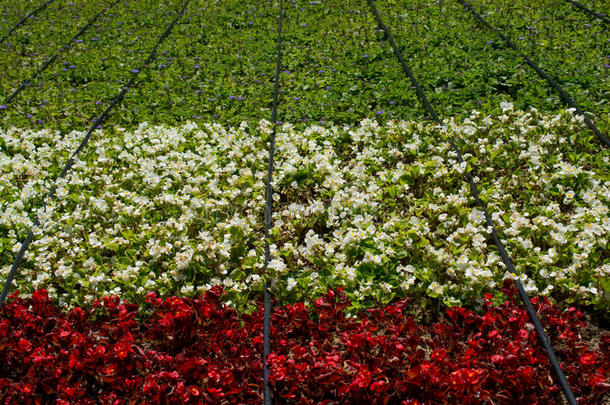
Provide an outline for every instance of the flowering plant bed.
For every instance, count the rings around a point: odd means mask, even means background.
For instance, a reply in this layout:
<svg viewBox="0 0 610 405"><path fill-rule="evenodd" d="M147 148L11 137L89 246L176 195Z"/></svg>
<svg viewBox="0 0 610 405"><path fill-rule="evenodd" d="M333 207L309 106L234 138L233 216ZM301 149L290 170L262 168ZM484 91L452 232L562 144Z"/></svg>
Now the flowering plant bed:
<svg viewBox="0 0 610 405"><path fill-rule="evenodd" d="M554 116L515 110L505 102L500 115L486 116L476 112L462 122L448 120L444 129L428 122L390 121L383 124L366 119L357 126L311 126L301 131L286 122L279 127L274 180L274 211L270 264L274 293L280 303L312 300L329 290L343 285L354 309L385 305L395 298L426 297L433 304L475 306L485 292L495 292L508 275L463 175L471 169L494 221L528 293L607 310L610 296L610 266L608 262L608 202L610 197L609 150L597 151L598 145L579 132L580 118L566 111ZM5 275L36 214L42 219L15 283L24 294L43 287L64 306L86 306L103 295L117 295L136 303L143 301L147 291L156 290L163 296L199 294L214 285L223 285L234 308L243 310L262 289L264 184L270 123L262 120L256 127L226 128L218 124L188 123L178 128L143 124L135 131L116 129L95 132L90 145L64 180L58 181L57 198L50 201L45 211L36 211L63 162L82 134L12 129L0 132L3 199L0 203L0 243L7 253L0 257L1 273ZM446 141L451 136L464 146L465 164L458 164Z"/></svg>
<svg viewBox="0 0 610 405"><path fill-rule="evenodd" d="M156 293L149 293L143 308L109 296L95 302L91 310L75 308L68 312L58 309L49 299L45 290L38 290L27 300L14 294L3 310L0 325L0 399L5 403L36 403L56 401L61 404L95 403L94 397L107 404L150 403L259 403L261 396L262 309L250 315L239 313L221 303L222 289L217 285L198 298L159 298ZM486 295L482 316L461 307L450 308L440 320L427 325L417 322L417 305L404 298L384 308L361 311L356 318L345 315L349 303L343 290L331 291L315 300L311 310L301 303L275 308L272 317L273 351L269 358L271 383L275 399L281 403L399 403L406 404L429 403L560 403L558 386L554 384L546 354L541 348L526 313L517 302L511 280L506 280L503 291L509 299L496 307ZM533 303L554 344L572 388L582 404L596 404L608 399L606 395L610 389L610 334L598 334L590 346L579 334L587 325L580 310L571 307L562 312L546 300L535 298Z"/></svg>
<svg viewBox="0 0 610 405"><path fill-rule="evenodd" d="M379 9L360 0L287 2L226 0L213 2L170 0L152 8L146 0L48 1L22 19L39 0L0 1L0 281L6 281L2 303L14 277L18 290L0 311L0 404L258 403L268 393L262 363L269 364L274 403L472 404L561 403L562 398L530 320L516 298L511 279L520 279L540 317L580 404L610 403L610 334L594 325L610 317L610 256L609 251L610 153L584 125L586 112L604 134L609 129L607 25L563 2L514 0L506 4L485 0L473 5L507 36L479 25L459 2L379 2ZM271 354L262 356L263 308L257 300L263 290L274 295ZM571 109L564 111L552 76L575 100L560 91ZM507 50L499 36L517 42ZM519 53L529 54L547 74ZM607 147L609 141L587 121ZM595 321L582 314L595 310Z"/></svg>

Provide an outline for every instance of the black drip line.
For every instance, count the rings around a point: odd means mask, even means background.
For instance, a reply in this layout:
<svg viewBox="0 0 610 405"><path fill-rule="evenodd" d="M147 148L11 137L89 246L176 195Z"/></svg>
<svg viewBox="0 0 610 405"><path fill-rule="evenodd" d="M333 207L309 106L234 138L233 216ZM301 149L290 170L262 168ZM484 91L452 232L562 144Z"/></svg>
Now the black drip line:
<svg viewBox="0 0 610 405"><path fill-rule="evenodd" d="M117 4L121 0L115 0L115 1L91 18L86 25L81 28L76 35L75 35L64 45L49 59L43 64L32 74L30 78L23 82L5 101L3 105L6 106L23 90L30 85L35 78L44 71L58 58L59 54L69 48L71 44L83 34L84 34L89 27L105 12Z"/></svg>
<svg viewBox="0 0 610 405"><path fill-rule="evenodd" d="M31 17L44 9L55 0L48 0L47 2L43 4L33 11L24 17L3 36L0 40L0 44L4 43L5 40L18 28L22 25Z"/></svg>
<svg viewBox="0 0 610 405"><path fill-rule="evenodd" d="M264 265L265 281L264 294L263 357L263 374L264 396L264 405L272 405L271 391L268 382L269 370L267 362L268 356L270 352L271 326L271 304L270 281L267 272L268 265L270 261L270 250L269 241L272 222L272 216L273 192L272 185L274 162L275 143L277 124L277 110L279 91L279 83L281 60L281 43L283 8L283 0L280 0L280 10L278 26L277 53L272 114L271 118L273 125L271 136L269 142L269 153L266 192L265 223L265 252Z"/></svg>
<svg viewBox="0 0 610 405"><path fill-rule="evenodd" d="M44 200L41 211L45 211L47 206L47 201L54 197L56 192L57 182L60 178L64 178L75 162L75 158L87 144L90 137L96 128L107 119L110 112L116 105L120 103L129 89L134 83L137 76L150 62L154 56L158 47L166 38L175 24L183 15L187 7L191 0L187 0L176 18L171 22L155 44L146 60L140 66L120 92L113 100L103 113L99 116L91 126L80 144L70 157ZM2 307L8 294L13 279L26 251L33 239L34 233L34 229L40 225L40 217L37 215L32 225L15 258L5 282L0 298L0 310Z"/></svg>
<svg viewBox="0 0 610 405"><path fill-rule="evenodd" d="M521 282L518 278L514 278L513 280L541 342L549 358L552 368L556 375L569 403L573 405L577 404L576 400L573 394L539 319ZM421 100L429 114L441 127L443 124L427 99L425 94L405 62L388 28L384 25L380 16L374 4L373 0L368 0L370 5L379 25L385 32L403 68L412 81ZM516 274L516 270L497 232L487 209L486 205L480 198L478 190L472 174L469 171L466 176L471 192L474 197L476 202L483 210L487 226L491 228L492 236L504 263L510 273ZM462 155L459 148L455 143L452 138L449 138L449 142L452 148L456 153L460 163L464 162Z"/></svg>
<svg viewBox="0 0 610 405"><path fill-rule="evenodd" d="M474 9L471 4L464 0L459 0L474 16L479 22L492 31L496 32L509 47L515 51L525 60L527 64L535 70L539 76L545 79L561 96L564 102L570 107L574 108L577 113L583 117L586 124L600 139L606 146L610 146L610 139L600 132L600 131L580 108L576 104L567 92L554 80L549 76L536 64L526 55L522 53L512 41L498 29L494 27L488 22L478 13Z"/></svg>
<svg viewBox="0 0 610 405"><path fill-rule="evenodd" d="M610 19L609 19L604 15L596 12L586 7L580 3L576 1L572 0L565 0L567 1L577 8L586 13L591 15L592 16L601 20L602 21L606 24L610 24Z"/></svg>

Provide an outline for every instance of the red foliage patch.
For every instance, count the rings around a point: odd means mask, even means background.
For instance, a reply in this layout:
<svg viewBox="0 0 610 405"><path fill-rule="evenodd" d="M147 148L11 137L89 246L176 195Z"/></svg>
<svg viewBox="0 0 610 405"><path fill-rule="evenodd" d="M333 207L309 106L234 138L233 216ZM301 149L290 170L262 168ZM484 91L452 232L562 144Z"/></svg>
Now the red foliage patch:
<svg viewBox="0 0 610 405"><path fill-rule="evenodd" d="M36 291L30 299L21 299L15 293L3 309L0 324L0 397L1 403L118 404L149 403L261 403L262 309L251 315L240 315L221 304L222 289L213 288L200 298L159 298L152 292L146 297L154 312L141 323L135 320L139 307L110 296L95 303L92 312L77 307L68 313L59 311L52 303L44 290ZM559 387L554 384L548 361L524 309L514 301L514 291L507 283L505 291L513 299L495 308L487 295L482 316L460 307L447 310L448 318L429 326L418 325L413 318L403 315L409 300L401 300L385 308L365 311L357 319L347 318L344 311L349 304L341 288L316 300L311 313L302 303L274 308L272 323L271 385L276 403L321 404L356 403L389 404L458 403L462 404L505 403L553 404L559 401ZM610 390L610 335L602 336L600 350L591 352L578 333L585 325L582 313L574 307L562 312L544 300L535 299L533 303L548 331L569 381L580 403L600 403Z"/></svg>

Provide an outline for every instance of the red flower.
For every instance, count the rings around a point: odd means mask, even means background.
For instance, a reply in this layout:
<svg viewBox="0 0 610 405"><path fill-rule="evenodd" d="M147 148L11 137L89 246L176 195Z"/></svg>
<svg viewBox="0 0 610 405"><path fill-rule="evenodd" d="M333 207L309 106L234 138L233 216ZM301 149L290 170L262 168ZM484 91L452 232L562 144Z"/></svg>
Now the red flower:
<svg viewBox="0 0 610 405"><path fill-rule="evenodd" d="M353 379L352 386L354 386L360 388L368 387L370 383L371 379L371 375L370 371L366 368L362 367L354 380Z"/></svg>
<svg viewBox="0 0 610 405"><path fill-rule="evenodd" d="M446 350L443 348L439 349L435 349L432 353L430 357L431 357L431 359L438 363L439 362L441 362L445 360L447 356Z"/></svg>
<svg viewBox="0 0 610 405"><path fill-rule="evenodd" d="M26 339L20 339L18 343L19 348L23 351L28 352L32 350L32 345L30 341Z"/></svg>
<svg viewBox="0 0 610 405"><path fill-rule="evenodd" d="M117 367L114 363L103 368L102 373L103 375L107 376L111 376L117 373Z"/></svg>
<svg viewBox="0 0 610 405"><path fill-rule="evenodd" d="M214 397L215 398L220 399L224 397L225 396L222 390L223 389L215 388L208 388L208 390Z"/></svg>
<svg viewBox="0 0 610 405"><path fill-rule="evenodd" d="M383 380L379 380L374 382L370 385L370 390L374 392L375 393L379 394L383 393L387 391L391 388L389 384L385 381Z"/></svg>
<svg viewBox="0 0 610 405"><path fill-rule="evenodd" d="M58 336L61 338L65 338L71 335L72 332L71 331L69 327L66 328L61 330L60 331Z"/></svg>
<svg viewBox="0 0 610 405"><path fill-rule="evenodd" d="M580 356L580 360L579 358L581 364L587 367L592 366L597 362L597 355L591 351Z"/></svg>
<svg viewBox="0 0 610 405"><path fill-rule="evenodd" d="M193 385L189 386L188 391L191 395L196 397L200 395L200 393L199 389L195 386L191 386Z"/></svg>
<svg viewBox="0 0 610 405"><path fill-rule="evenodd" d="M125 341L121 341L115 345L114 351L119 359L123 360L128 357L131 353L133 353L132 345L128 342Z"/></svg>

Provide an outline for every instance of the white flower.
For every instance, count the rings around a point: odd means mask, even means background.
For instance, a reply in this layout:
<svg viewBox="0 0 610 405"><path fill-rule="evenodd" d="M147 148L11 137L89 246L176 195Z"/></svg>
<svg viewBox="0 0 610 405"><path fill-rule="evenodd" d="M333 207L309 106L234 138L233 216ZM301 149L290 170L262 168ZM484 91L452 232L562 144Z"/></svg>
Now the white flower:
<svg viewBox="0 0 610 405"><path fill-rule="evenodd" d="M392 289L392 285L390 283L384 282L379 283L379 285L382 290L387 293L391 293Z"/></svg>
<svg viewBox="0 0 610 405"><path fill-rule="evenodd" d="M371 253L367 251L365 254L363 261L364 262L371 262L377 264L381 264L382 260L382 256L378 255L374 255Z"/></svg>
<svg viewBox="0 0 610 405"><path fill-rule="evenodd" d="M83 268L90 270L91 270L95 269L96 265L94 258L90 257L82 264Z"/></svg>
<svg viewBox="0 0 610 405"><path fill-rule="evenodd" d="M509 102L500 102L500 108L501 108L503 113L505 113L513 110L514 106L513 103Z"/></svg>
<svg viewBox="0 0 610 405"><path fill-rule="evenodd" d="M307 233L305 237L305 243L308 249L312 249L317 246L324 244L324 240L317 235L314 231L310 229Z"/></svg>
<svg viewBox="0 0 610 405"><path fill-rule="evenodd" d="M567 240L563 231L562 230L558 231L552 230L550 233L551 237L557 242L560 244L564 244L567 243Z"/></svg>
<svg viewBox="0 0 610 405"><path fill-rule="evenodd" d="M416 279L414 276L410 276L404 281L400 284L400 287L404 290L406 291L407 290L415 283Z"/></svg>
<svg viewBox="0 0 610 405"><path fill-rule="evenodd" d="M584 226L583 232L587 237L601 236L603 232L603 229L598 224L594 223L586 223Z"/></svg>
<svg viewBox="0 0 610 405"><path fill-rule="evenodd" d="M356 276L356 271L353 267L349 267L349 266L345 268L345 272L348 279L349 280L353 282Z"/></svg>
<svg viewBox="0 0 610 405"><path fill-rule="evenodd" d="M189 264L191 261L194 252L192 248L188 247L188 248L181 252L176 255L176 267L178 270L182 270L186 268Z"/></svg>
<svg viewBox="0 0 610 405"><path fill-rule="evenodd" d="M88 241L90 246L96 248L98 248L102 246L104 244L98 239L96 234L93 233L89 235Z"/></svg>
<svg viewBox="0 0 610 405"><path fill-rule="evenodd" d="M590 250L592 246L591 242L586 239L578 239L577 242L578 247L586 251L588 251Z"/></svg>
<svg viewBox="0 0 610 405"><path fill-rule="evenodd" d="M275 271L279 273L281 273L285 271L287 267L283 260L281 258L277 258L272 260L268 263L268 268Z"/></svg>
<svg viewBox="0 0 610 405"><path fill-rule="evenodd" d="M457 163L454 165L454 169L459 173L462 174L464 173L466 169L467 163L464 161L465 162Z"/></svg>
<svg viewBox="0 0 610 405"><path fill-rule="evenodd" d="M180 291L182 295L187 295L191 294L194 290L194 286L192 285L187 285L182 287L181 287Z"/></svg>
<svg viewBox="0 0 610 405"><path fill-rule="evenodd" d="M410 264L405 266L401 265L397 266L397 272L400 274L409 273L413 273L415 272L415 268L411 265Z"/></svg>
<svg viewBox="0 0 610 405"><path fill-rule="evenodd" d="M467 136L471 136L476 133L477 129L475 127L471 126L466 126L462 128L463 133L467 135Z"/></svg>
<svg viewBox="0 0 610 405"><path fill-rule="evenodd" d="M437 281L433 281L427 288L437 294L441 294L443 290L443 288Z"/></svg>
<svg viewBox="0 0 610 405"><path fill-rule="evenodd" d="M550 248L547 253L547 254L540 257L541 262L544 264L550 264L554 262L557 257L557 252L555 248Z"/></svg>
<svg viewBox="0 0 610 405"><path fill-rule="evenodd" d="M582 197L585 202L590 203L591 203L596 200L596 195L594 191L592 190L588 190L584 192L583 191Z"/></svg>
<svg viewBox="0 0 610 405"><path fill-rule="evenodd" d="M470 213L469 218L471 222L476 223L480 223L484 221L485 219L484 212L476 208L473 208Z"/></svg>
<svg viewBox="0 0 610 405"><path fill-rule="evenodd" d="M456 264L458 268L465 268L469 263L469 259L467 255L466 254L462 254L459 258Z"/></svg>
<svg viewBox="0 0 610 405"><path fill-rule="evenodd" d="M524 284L523 282L523 286L525 290L528 294L534 294L538 293L538 289L534 281L530 279L528 279Z"/></svg>

